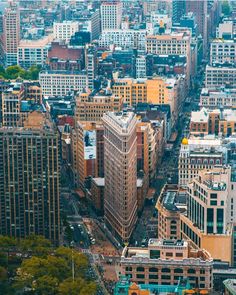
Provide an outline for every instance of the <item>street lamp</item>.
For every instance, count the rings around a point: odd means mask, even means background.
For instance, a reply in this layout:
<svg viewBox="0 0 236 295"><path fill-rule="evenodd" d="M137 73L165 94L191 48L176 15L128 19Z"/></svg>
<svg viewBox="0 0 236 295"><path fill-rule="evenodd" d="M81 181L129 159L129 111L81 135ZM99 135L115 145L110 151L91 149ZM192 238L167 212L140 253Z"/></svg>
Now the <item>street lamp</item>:
<svg viewBox="0 0 236 295"><path fill-rule="evenodd" d="M74 283L75 275L75 271L74 256L74 250L73 252L74 246L74 242L73 240L70 244L72 252L71 255L72 253L71 257L71 261L72 271L72 279Z"/></svg>

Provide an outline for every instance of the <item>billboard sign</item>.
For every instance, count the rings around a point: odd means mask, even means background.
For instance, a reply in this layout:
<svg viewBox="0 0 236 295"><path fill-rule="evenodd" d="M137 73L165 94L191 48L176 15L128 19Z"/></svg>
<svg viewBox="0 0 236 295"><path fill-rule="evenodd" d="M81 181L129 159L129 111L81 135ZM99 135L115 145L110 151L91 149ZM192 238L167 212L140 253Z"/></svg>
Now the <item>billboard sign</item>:
<svg viewBox="0 0 236 295"><path fill-rule="evenodd" d="M87 160L92 159L96 159L96 131L94 130L84 130L84 159Z"/></svg>

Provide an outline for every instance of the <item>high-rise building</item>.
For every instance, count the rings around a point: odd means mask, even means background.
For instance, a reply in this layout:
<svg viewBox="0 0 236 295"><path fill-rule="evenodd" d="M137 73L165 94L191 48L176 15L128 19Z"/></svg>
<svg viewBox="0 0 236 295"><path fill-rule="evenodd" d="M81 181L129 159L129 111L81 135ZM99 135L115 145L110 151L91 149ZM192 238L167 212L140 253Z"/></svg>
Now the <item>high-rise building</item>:
<svg viewBox="0 0 236 295"><path fill-rule="evenodd" d="M207 11L208 6L207 8L208 1L190 0L185 0L185 3L186 13L191 12L193 12L194 13L196 22L198 26L198 30L199 34L201 34L203 38L204 54L208 53L207 52L208 38L208 30L207 25L208 21L207 16L208 18Z"/></svg>
<svg viewBox="0 0 236 295"><path fill-rule="evenodd" d="M17 49L20 39L20 18L19 11L17 6L11 2L10 3L10 7L6 8L4 13L3 22L3 41L4 45L5 61L6 66L15 65L17 64Z"/></svg>
<svg viewBox="0 0 236 295"><path fill-rule="evenodd" d="M119 29L121 25L122 11L122 3L119 1L113 2L103 2L101 5L101 27L102 31L106 29Z"/></svg>
<svg viewBox="0 0 236 295"><path fill-rule="evenodd" d="M0 234L23 238L32 234L42 235L56 243L59 241L60 229L59 181L60 177L59 166L59 149L58 136L52 122L45 114L36 111L29 114L28 118L24 121L23 128L11 127L4 127L0 128L0 160L2 164L0 167Z"/></svg>
<svg viewBox="0 0 236 295"><path fill-rule="evenodd" d="M214 259L220 259L229 262L231 265L235 263L235 251L233 251L233 235L235 219L235 195L236 189L235 176L230 166L219 166L211 169L200 171L198 176L191 182L187 185L187 191L188 195L187 200L187 214L181 214L181 234L182 238L190 240L193 246L206 249Z"/></svg>
<svg viewBox="0 0 236 295"><path fill-rule="evenodd" d="M179 23L180 21L180 20L185 13L185 0L172 0L172 8L173 10L172 15L172 19L173 23Z"/></svg>
<svg viewBox="0 0 236 295"><path fill-rule="evenodd" d="M104 203L105 221L109 229L119 238L124 242L128 241L131 235L137 220L137 139L136 130L137 120L134 113L130 112L121 112L117 113L109 112L104 114L103 118L104 128L104 157L106 160L104 164L105 186Z"/></svg>

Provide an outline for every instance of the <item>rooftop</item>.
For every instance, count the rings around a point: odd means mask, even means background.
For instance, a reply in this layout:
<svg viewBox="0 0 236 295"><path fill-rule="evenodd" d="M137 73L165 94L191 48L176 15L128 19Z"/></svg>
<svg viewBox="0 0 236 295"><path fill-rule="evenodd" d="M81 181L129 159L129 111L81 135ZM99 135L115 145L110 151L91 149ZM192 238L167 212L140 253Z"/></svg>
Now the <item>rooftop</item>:
<svg viewBox="0 0 236 295"><path fill-rule="evenodd" d="M230 294L235 295L236 295L236 279L228 279L224 281L223 282L223 283L225 287L229 292Z"/></svg>

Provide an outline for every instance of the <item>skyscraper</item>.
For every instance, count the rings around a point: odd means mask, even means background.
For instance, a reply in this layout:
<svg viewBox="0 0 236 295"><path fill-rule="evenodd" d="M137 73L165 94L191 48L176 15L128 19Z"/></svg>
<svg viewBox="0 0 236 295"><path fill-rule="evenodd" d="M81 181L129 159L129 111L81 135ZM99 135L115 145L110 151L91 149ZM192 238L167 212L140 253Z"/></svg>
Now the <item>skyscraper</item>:
<svg viewBox="0 0 236 295"><path fill-rule="evenodd" d="M58 137L51 121L47 118L45 114L38 112L32 112L24 122L24 127L19 128L15 127L4 127L0 128L0 159L1 163L0 168L0 234L13 236L23 238L31 234L42 235L56 243L59 241L60 231L59 181L59 156Z"/></svg>
<svg viewBox="0 0 236 295"><path fill-rule="evenodd" d="M105 221L108 226L115 235L125 242L129 240L137 220L137 167L137 143L136 128L137 120L134 113L130 112L121 112L117 113L109 112L104 114L103 118L104 128L104 160L105 188L104 201Z"/></svg>
<svg viewBox="0 0 236 295"><path fill-rule="evenodd" d="M17 47L19 43L20 39L20 17L18 7L14 3L10 2L10 7L6 8L4 13L3 22L3 41L4 45L5 61L6 66L14 65L17 64Z"/></svg>

